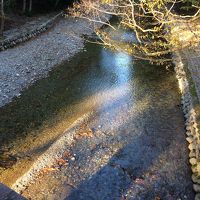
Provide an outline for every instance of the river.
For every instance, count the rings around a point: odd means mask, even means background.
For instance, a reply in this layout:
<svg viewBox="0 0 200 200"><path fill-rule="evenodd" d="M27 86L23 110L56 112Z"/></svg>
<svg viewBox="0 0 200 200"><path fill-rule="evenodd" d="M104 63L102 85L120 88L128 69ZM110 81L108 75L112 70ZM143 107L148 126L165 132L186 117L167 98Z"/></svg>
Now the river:
<svg viewBox="0 0 200 200"><path fill-rule="evenodd" d="M92 113L92 118L85 122L92 131L92 137L76 138L72 146L68 147L68 151L76 155L76 160L55 174L46 175L36 184L30 186L23 194L26 198L37 199L107 199L111 200L124 199L186 199L190 200L194 198L192 187L190 168L188 162L188 151L185 136L184 118L181 110L179 90L174 71L163 67L150 65L143 61L136 60L123 52L112 51L96 44L87 43L84 50L68 61L53 70L48 77L37 81L34 85L23 91L20 98L15 98L12 103L0 108L0 141L1 145L0 154L0 181L9 186L18 178L28 170L35 160L49 148L63 133L72 123L85 114Z"/></svg>

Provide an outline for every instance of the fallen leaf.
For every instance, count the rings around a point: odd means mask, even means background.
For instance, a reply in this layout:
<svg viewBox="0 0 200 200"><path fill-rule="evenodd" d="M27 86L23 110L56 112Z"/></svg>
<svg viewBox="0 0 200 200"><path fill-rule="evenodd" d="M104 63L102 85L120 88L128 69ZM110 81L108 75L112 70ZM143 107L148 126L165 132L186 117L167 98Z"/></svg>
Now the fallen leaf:
<svg viewBox="0 0 200 200"><path fill-rule="evenodd" d="M60 168L62 166L67 166L68 164L68 162L62 158L61 158L56 161Z"/></svg>
<svg viewBox="0 0 200 200"><path fill-rule="evenodd" d="M69 151L65 151L63 154L63 158L71 158L72 156L72 155Z"/></svg>
<svg viewBox="0 0 200 200"><path fill-rule="evenodd" d="M92 138L94 136L93 133L92 129L89 128L87 124L81 124L79 129L77 131L77 136L76 134L75 139L80 139L78 138L85 137Z"/></svg>
<svg viewBox="0 0 200 200"><path fill-rule="evenodd" d="M41 171L42 174L55 171L58 171L58 169L54 167L51 167L47 168L43 168Z"/></svg>

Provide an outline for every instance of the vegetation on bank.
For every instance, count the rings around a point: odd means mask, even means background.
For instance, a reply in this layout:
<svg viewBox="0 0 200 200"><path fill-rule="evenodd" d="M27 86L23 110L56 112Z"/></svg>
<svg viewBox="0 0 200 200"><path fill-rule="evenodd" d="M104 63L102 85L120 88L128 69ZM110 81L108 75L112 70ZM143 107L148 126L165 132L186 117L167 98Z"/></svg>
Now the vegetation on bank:
<svg viewBox="0 0 200 200"><path fill-rule="evenodd" d="M155 1L147 0L138 1L128 0L83 0L75 6L71 12L75 16L89 19L91 21L103 23L105 24L102 14L108 14L115 16L119 19L119 28L122 27L131 30L135 33L138 43L133 43L113 40L111 35L101 29L97 29L96 31L103 44L104 44L113 48L123 50L133 55L135 58L147 60L153 63L159 64L161 65L168 62L171 62L171 53L181 48L181 45L177 42L178 38L172 38L170 33L171 33L170 27L186 21L193 21L199 19L200 4L198 0L153 0ZM106 24L114 29L117 29L108 22ZM188 44L192 45L194 41L189 41Z"/></svg>

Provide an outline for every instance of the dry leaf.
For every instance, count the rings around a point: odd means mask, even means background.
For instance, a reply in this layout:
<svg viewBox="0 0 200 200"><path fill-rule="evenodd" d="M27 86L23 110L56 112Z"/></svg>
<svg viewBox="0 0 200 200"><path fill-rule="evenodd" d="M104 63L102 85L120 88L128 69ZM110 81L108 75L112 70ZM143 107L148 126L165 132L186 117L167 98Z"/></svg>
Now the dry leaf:
<svg viewBox="0 0 200 200"><path fill-rule="evenodd" d="M85 124L81 124L79 130L77 132L77 136L76 134L75 139L80 139L78 138L85 137L91 138L95 135L93 135L93 131L89 128L87 124L83 123Z"/></svg>
<svg viewBox="0 0 200 200"><path fill-rule="evenodd" d="M67 166L68 165L67 161L62 158L60 159L59 159L56 161L57 163L60 167L63 166Z"/></svg>
<svg viewBox="0 0 200 200"><path fill-rule="evenodd" d="M72 155L69 151L65 151L63 154L63 158L71 158L72 156Z"/></svg>
<svg viewBox="0 0 200 200"><path fill-rule="evenodd" d="M50 172L57 171L58 169L54 167L51 167L47 168L43 168L41 171L42 174Z"/></svg>

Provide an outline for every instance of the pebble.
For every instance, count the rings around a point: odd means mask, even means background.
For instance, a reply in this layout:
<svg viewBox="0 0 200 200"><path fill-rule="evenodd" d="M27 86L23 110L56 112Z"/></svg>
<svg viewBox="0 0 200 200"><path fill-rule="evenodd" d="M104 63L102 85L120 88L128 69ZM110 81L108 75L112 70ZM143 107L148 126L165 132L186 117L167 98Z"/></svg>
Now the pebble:
<svg viewBox="0 0 200 200"><path fill-rule="evenodd" d="M189 142L187 143L192 143L193 141L193 137L188 137L185 139Z"/></svg>
<svg viewBox="0 0 200 200"><path fill-rule="evenodd" d="M192 180L195 184L196 183L200 184L200 178L198 178L194 173L192 176Z"/></svg>
<svg viewBox="0 0 200 200"><path fill-rule="evenodd" d="M197 193L195 196L195 200L200 200L200 193Z"/></svg>
<svg viewBox="0 0 200 200"><path fill-rule="evenodd" d="M192 152L189 153L189 156L190 158L195 157L196 157L196 156L195 152L190 151Z"/></svg>
<svg viewBox="0 0 200 200"><path fill-rule="evenodd" d="M194 144L192 143L190 143L188 147L190 151L197 149L196 148Z"/></svg>
<svg viewBox="0 0 200 200"><path fill-rule="evenodd" d="M189 131L191 130L191 126L186 126L186 130Z"/></svg>
<svg viewBox="0 0 200 200"><path fill-rule="evenodd" d="M75 157L71 157L71 160L74 161L76 160Z"/></svg>
<svg viewBox="0 0 200 200"><path fill-rule="evenodd" d="M186 131L186 134L187 136L191 136L192 134L190 131Z"/></svg>
<svg viewBox="0 0 200 200"><path fill-rule="evenodd" d="M200 193L200 185L198 184L193 184L193 188L195 192Z"/></svg>
<svg viewBox="0 0 200 200"><path fill-rule="evenodd" d="M191 165L193 165L197 164L197 162L196 158L190 158L189 161Z"/></svg>
<svg viewBox="0 0 200 200"><path fill-rule="evenodd" d="M197 166L197 171L200 176L200 163L198 161Z"/></svg>
<svg viewBox="0 0 200 200"><path fill-rule="evenodd" d="M193 173L197 173L197 167L195 167L194 164L191 168L191 169Z"/></svg>

